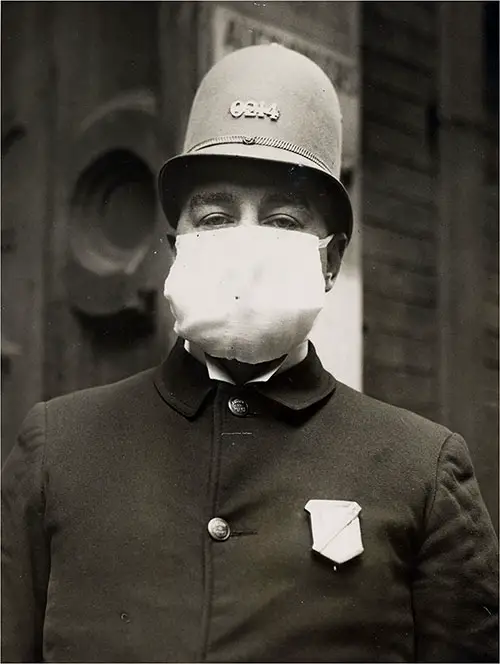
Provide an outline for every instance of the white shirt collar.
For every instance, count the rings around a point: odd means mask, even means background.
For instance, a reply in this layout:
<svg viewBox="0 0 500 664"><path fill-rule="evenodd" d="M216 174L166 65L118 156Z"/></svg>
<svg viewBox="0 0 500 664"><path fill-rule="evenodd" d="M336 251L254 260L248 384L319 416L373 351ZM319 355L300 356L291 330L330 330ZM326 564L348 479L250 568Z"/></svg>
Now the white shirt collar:
<svg viewBox="0 0 500 664"><path fill-rule="evenodd" d="M306 358L308 350L308 341L306 340L295 348L278 363L245 383L267 382L272 376L285 370L301 362ZM214 358L205 354L201 348L185 339L184 346L185 350L202 363L206 365L209 376L211 379L233 384L234 386L235 382L221 364Z"/></svg>

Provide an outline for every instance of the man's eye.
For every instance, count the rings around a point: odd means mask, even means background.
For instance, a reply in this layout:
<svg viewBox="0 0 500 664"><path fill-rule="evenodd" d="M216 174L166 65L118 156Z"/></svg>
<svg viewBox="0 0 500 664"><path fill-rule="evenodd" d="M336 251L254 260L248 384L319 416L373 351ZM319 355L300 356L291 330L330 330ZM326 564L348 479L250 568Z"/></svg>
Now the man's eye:
<svg viewBox="0 0 500 664"><path fill-rule="evenodd" d="M277 228L281 229L292 230L302 230L302 224L295 218L288 215L280 214L278 215L274 215L264 220L263 225Z"/></svg>
<svg viewBox="0 0 500 664"><path fill-rule="evenodd" d="M196 226L217 227L229 224L233 222L232 218L225 214L219 213L211 213L204 216L197 222Z"/></svg>

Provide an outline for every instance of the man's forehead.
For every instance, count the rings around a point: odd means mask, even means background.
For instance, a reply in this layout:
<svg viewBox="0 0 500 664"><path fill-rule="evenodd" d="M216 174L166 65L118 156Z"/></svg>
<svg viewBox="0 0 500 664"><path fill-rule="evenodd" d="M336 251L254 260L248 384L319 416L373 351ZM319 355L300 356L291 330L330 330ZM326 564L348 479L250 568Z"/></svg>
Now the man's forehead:
<svg viewBox="0 0 500 664"><path fill-rule="evenodd" d="M279 205L290 205L309 208L311 204L310 197L303 187L293 190L289 186L273 184L255 186L226 181L213 181L215 182L195 185L188 196L187 202L191 207L204 204L231 203L250 197L268 205L274 204Z"/></svg>

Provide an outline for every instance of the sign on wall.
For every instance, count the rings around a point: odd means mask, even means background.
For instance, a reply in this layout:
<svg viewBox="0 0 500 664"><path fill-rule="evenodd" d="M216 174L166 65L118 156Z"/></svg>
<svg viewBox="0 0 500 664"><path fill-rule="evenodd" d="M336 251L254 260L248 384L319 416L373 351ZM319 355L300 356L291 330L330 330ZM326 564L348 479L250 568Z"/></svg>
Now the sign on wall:
<svg viewBox="0 0 500 664"><path fill-rule="evenodd" d="M276 26L277 5L295 13L297 26L301 24L300 11L311 23L311 10L308 2L282 3L267 5L275 18L269 23L260 19L268 15L264 4L260 9L258 18L251 17L234 8L215 4L211 15L211 49L214 62L233 51L247 46L275 42L301 53L316 62L332 80L338 92L343 118L343 142L342 171L350 171L352 184L350 190L355 216L355 229L344 259L342 269L311 334L311 338L325 367L339 379L357 389L362 388L362 287L359 210L360 169L359 164L359 140L360 74L357 33L358 21L357 2L340 2L314 3L316 12L323 12L316 18L317 28L320 23L327 22L328 43L336 47L326 46L324 42L301 34L299 28L293 31Z"/></svg>

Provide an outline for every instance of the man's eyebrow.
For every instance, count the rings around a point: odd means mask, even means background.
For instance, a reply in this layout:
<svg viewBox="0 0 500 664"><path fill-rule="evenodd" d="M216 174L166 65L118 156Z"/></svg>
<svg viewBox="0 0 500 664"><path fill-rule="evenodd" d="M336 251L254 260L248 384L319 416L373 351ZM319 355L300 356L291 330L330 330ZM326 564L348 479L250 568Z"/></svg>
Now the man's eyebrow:
<svg viewBox="0 0 500 664"><path fill-rule="evenodd" d="M231 193L218 191L217 191L199 193L193 195L188 203L191 210L197 207L209 205L226 204L234 203L235 197Z"/></svg>
<svg viewBox="0 0 500 664"><path fill-rule="evenodd" d="M297 192L277 192L275 193L271 193L265 196L262 203L264 205L274 205L278 206L283 205L291 205L303 208L310 212L311 212L311 204L307 197Z"/></svg>

